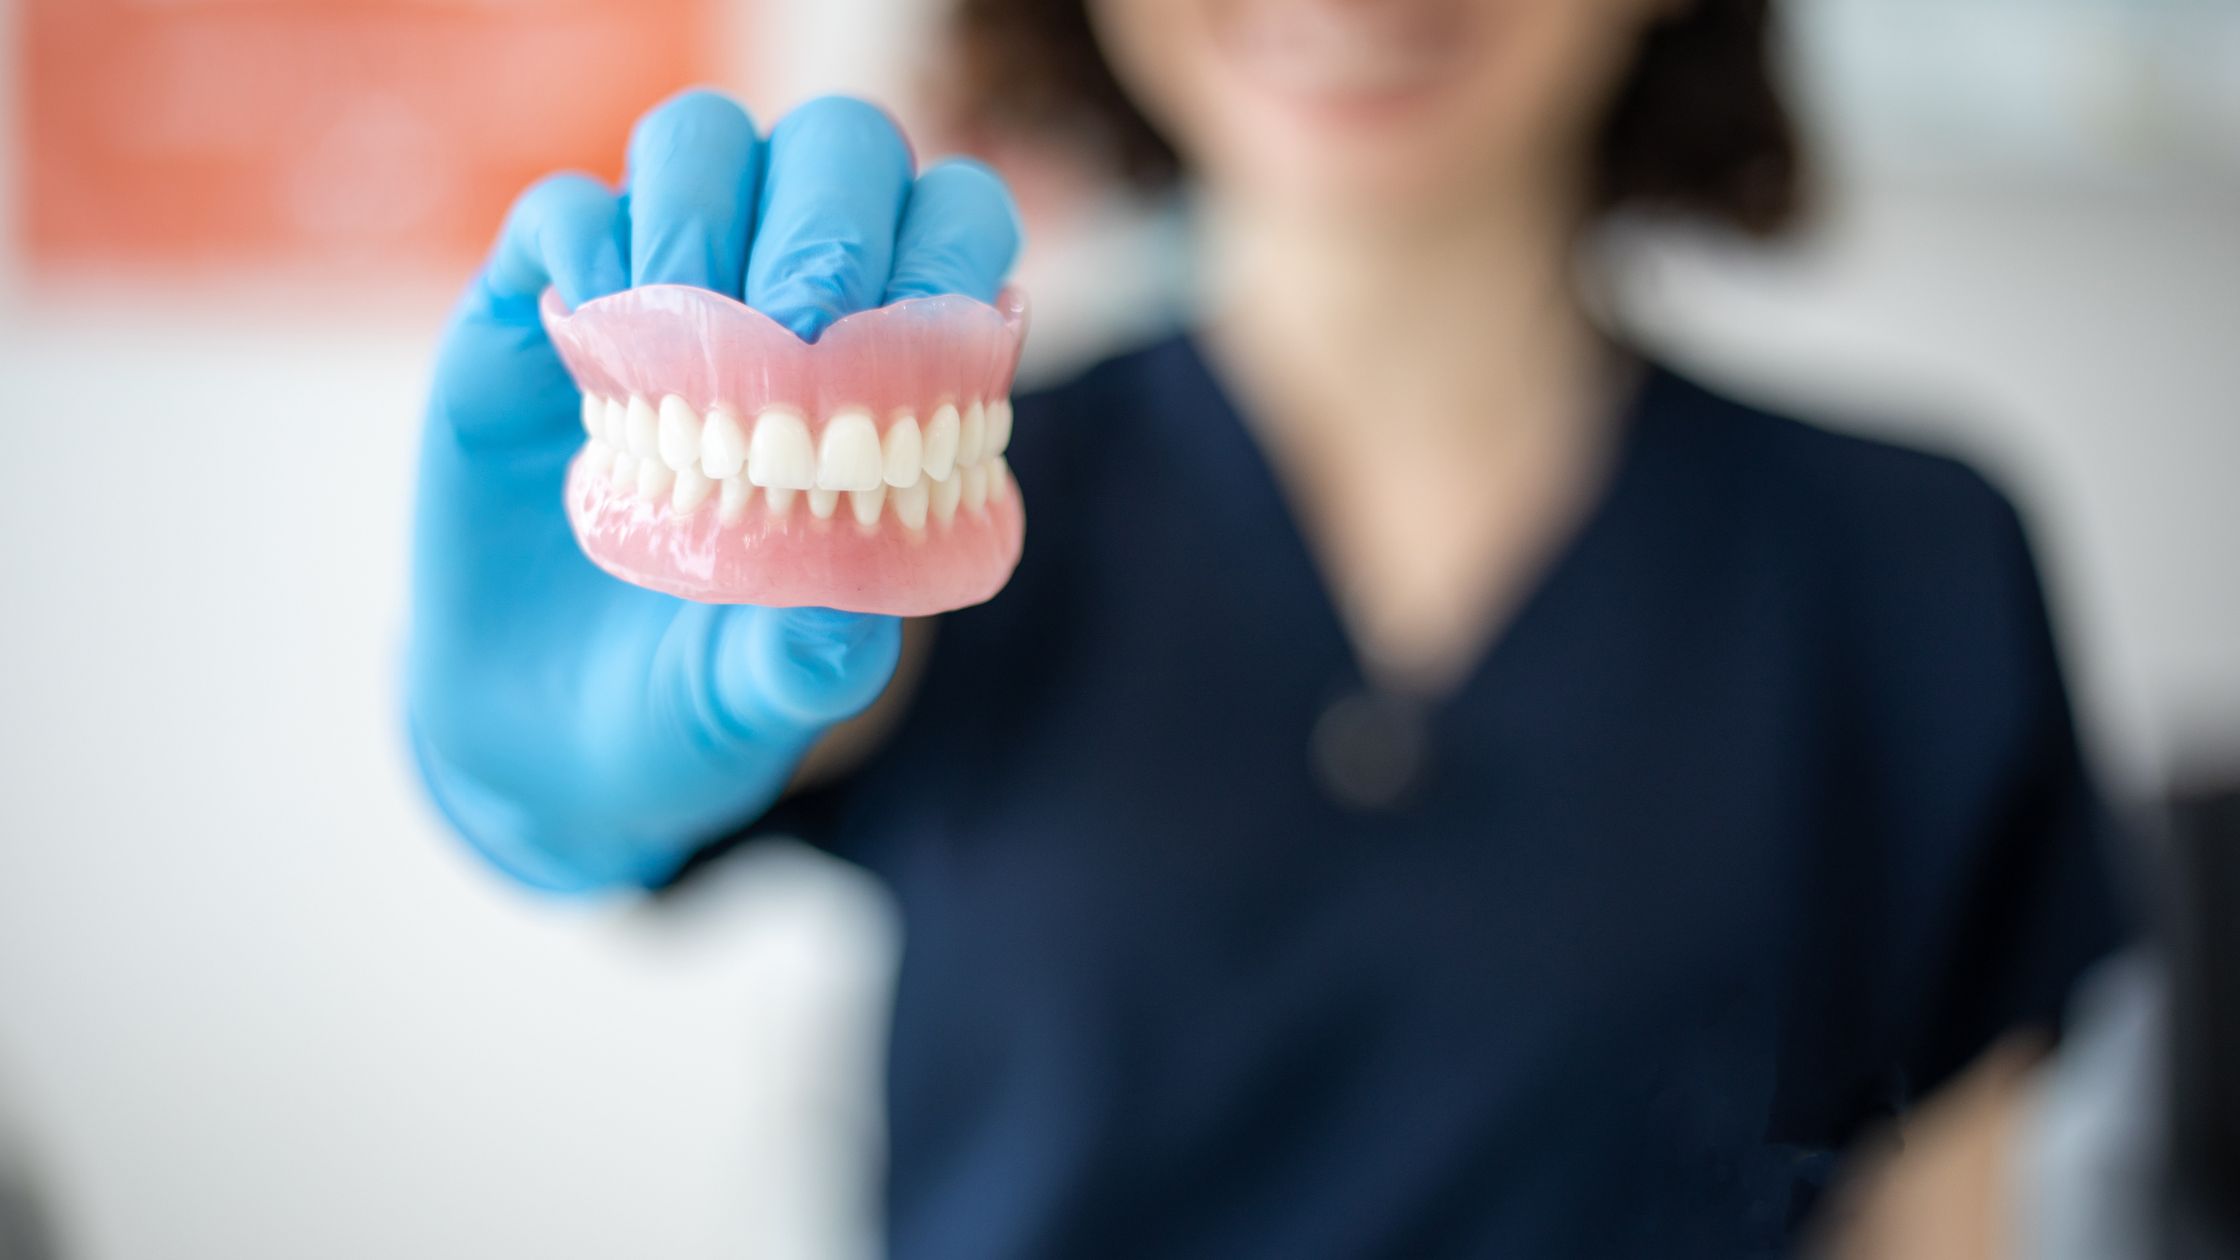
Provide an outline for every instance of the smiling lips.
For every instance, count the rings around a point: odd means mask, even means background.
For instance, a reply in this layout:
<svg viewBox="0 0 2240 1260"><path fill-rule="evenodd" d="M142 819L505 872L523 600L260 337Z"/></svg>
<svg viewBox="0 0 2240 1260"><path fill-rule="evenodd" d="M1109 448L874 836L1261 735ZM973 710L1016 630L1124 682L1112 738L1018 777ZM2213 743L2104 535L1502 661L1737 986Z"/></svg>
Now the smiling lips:
<svg viewBox="0 0 2240 1260"><path fill-rule="evenodd" d="M1221 37L1232 62L1253 80L1289 95L1328 102L1389 97L1419 90L1456 64L1458 50L1467 47L1469 10L1450 4L1345 5L1329 3L1263 3L1226 9Z"/></svg>
<svg viewBox="0 0 2240 1260"><path fill-rule="evenodd" d="M593 300L568 313L548 290L541 314L563 361L582 390L586 443L569 472L566 495L570 522L585 553L604 570L632 583L699 601L921 615L982 603L1001 588L1017 563L1025 524L1019 493L1003 458L1011 434L1010 390L1024 337L1024 296L1007 289L992 306L958 295L913 299L839 319L813 344L735 299L688 286L653 285Z"/></svg>

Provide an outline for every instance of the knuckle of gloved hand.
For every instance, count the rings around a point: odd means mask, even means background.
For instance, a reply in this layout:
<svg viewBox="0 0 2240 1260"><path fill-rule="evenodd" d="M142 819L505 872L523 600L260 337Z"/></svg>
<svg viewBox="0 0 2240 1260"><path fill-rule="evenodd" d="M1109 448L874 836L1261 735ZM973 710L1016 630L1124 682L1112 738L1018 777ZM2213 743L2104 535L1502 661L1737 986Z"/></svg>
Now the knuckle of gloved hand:
<svg viewBox="0 0 2240 1260"><path fill-rule="evenodd" d="M611 195L605 185L593 176L579 171L561 171L544 175L532 183L517 196L508 216L509 229L515 232L539 230L543 224L566 220L596 209L603 200Z"/></svg>
<svg viewBox="0 0 2240 1260"><path fill-rule="evenodd" d="M861 98L843 95L829 95L813 99L798 106L781 120L775 133L793 141L804 140L825 143L851 141L873 150L890 149L907 161L910 148L899 125L883 108Z"/></svg>
<svg viewBox="0 0 2240 1260"><path fill-rule="evenodd" d="M1017 211L999 176L979 163L952 161L933 167L917 180L901 235L890 292L898 296L919 296L943 292L958 292L990 301L1020 249L1022 234Z"/></svg>
<svg viewBox="0 0 2240 1260"><path fill-rule="evenodd" d="M919 179L921 188L933 188L959 203L1000 208L1016 220L1009 187L996 171L980 160L966 157L945 158L924 172Z"/></svg>
<svg viewBox="0 0 2240 1260"><path fill-rule="evenodd" d="M735 197L739 174L738 168L710 163L676 162L666 164L650 176L638 175L632 186L636 230L673 234L710 232L720 228L731 200ZM648 213L657 205L661 213Z"/></svg>
<svg viewBox="0 0 2240 1260"><path fill-rule="evenodd" d="M798 610L779 619L764 675L772 700L787 710L825 722L849 715L868 704L884 686L898 654L898 631L891 618L815 610Z"/></svg>
<svg viewBox="0 0 2240 1260"><path fill-rule="evenodd" d="M981 281L986 262L972 243L953 236L920 239L906 255L897 259L891 288L927 294L954 291L970 293L984 286Z"/></svg>
<svg viewBox="0 0 2240 1260"><path fill-rule="evenodd" d="M509 299L535 294L556 269L565 270L570 259L593 250L614 216L614 192L593 176L568 170L544 176L524 190L511 206L489 267L489 278L497 293Z"/></svg>
<svg viewBox="0 0 2240 1260"><path fill-rule="evenodd" d="M634 128L630 144L632 155L659 156L678 140L688 137L752 138L755 124L746 109L729 95L710 88L690 88L672 96L643 115Z"/></svg>
<svg viewBox="0 0 2240 1260"><path fill-rule="evenodd" d="M765 262L769 274L779 278L765 299L766 312L805 338L813 338L835 319L877 301L871 294L870 265L859 242L827 237L787 243Z"/></svg>

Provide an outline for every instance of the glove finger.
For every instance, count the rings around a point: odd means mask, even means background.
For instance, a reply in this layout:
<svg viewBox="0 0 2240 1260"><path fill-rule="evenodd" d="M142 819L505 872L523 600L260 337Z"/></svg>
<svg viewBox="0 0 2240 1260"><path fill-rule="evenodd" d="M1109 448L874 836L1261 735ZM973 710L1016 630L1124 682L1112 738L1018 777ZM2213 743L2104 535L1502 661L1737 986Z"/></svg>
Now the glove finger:
<svg viewBox="0 0 2240 1260"><path fill-rule="evenodd" d="M618 291L628 284L619 244L622 233L621 206L614 192L594 177L578 173L564 173L545 178L529 188L514 202L482 278L482 288L495 307L534 318L534 306L547 285L557 286L564 302L571 307L591 298Z"/></svg>
<svg viewBox="0 0 2240 1260"><path fill-rule="evenodd" d="M811 341L840 316L879 305L891 274L896 232L910 185L913 161L907 143L890 119L875 106L847 97L826 97L804 104L778 123L770 138L761 194L760 215L747 261L745 301Z"/></svg>
<svg viewBox="0 0 2240 1260"><path fill-rule="evenodd" d="M459 307L439 352L428 414L434 432L446 428L463 439L515 444L565 440L575 429L580 398L538 321L537 302L549 284L571 305L622 289L627 283L621 244L623 225L621 204L613 191L589 176L564 173L541 180L516 199L489 260Z"/></svg>
<svg viewBox="0 0 2240 1260"><path fill-rule="evenodd" d="M893 270L882 299L886 302L950 292L991 302L1019 253L1022 236L1017 210L1005 184L992 170L975 161L955 160L935 165L913 183L898 229Z"/></svg>
<svg viewBox="0 0 2240 1260"><path fill-rule="evenodd" d="M753 120L739 104L718 92L694 90L679 94L653 109L638 122L629 144L627 186L632 284L692 284L736 297L741 296L749 230L753 219L762 155Z"/></svg>
<svg viewBox="0 0 2240 1260"><path fill-rule="evenodd" d="M575 550L561 501L566 462L581 443L580 395L540 324L536 305L548 284L572 305L625 287L622 204L612 190L586 175L559 175L540 181L516 200L487 266L467 292L440 349L423 430L415 527L416 620L426 620L428 641L443 642L485 610L539 597L533 587L595 574Z"/></svg>
<svg viewBox="0 0 2240 1260"><path fill-rule="evenodd" d="M811 732L859 713L876 699L893 675L900 652L900 620L896 617L810 608L780 609L741 607L727 609L716 629L711 672L715 723L737 736L766 738L790 732Z"/></svg>

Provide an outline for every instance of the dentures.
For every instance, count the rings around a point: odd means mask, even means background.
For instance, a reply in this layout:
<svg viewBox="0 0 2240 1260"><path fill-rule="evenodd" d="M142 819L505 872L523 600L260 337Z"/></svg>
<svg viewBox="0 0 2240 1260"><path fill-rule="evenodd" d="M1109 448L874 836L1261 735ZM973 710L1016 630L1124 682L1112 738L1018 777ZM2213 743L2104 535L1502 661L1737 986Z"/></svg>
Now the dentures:
<svg viewBox="0 0 2240 1260"><path fill-rule="evenodd" d="M1016 564L1023 538L1024 512L1004 458L1013 427L1009 394L1024 335L1024 300L1007 289L994 307L959 295L912 299L839 319L813 344L737 300L694 287L656 284L589 301L568 313L548 290L541 312L561 357L583 392L584 447L571 468L566 491L570 520L583 551L603 569L633 583L699 601L921 615L983 602L1001 588Z"/></svg>

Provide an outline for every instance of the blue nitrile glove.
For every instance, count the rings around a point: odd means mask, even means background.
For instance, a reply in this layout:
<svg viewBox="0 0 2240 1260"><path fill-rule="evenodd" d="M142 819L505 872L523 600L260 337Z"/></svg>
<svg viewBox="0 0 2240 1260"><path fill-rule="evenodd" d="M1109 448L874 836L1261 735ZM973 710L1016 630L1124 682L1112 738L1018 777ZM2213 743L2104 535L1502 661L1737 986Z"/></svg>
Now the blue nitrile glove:
<svg viewBox="0 0 2240 1260"><path fill-rule="evenodd" d="M914 178L909 146L882 111L859 101L830 97L799 107L763 141L745 111L725 96L695 90L667 101L642 119L632 138L623 194L583 175L557 175L534 186L515 204L489 262L463 298L442 345L425 424L416 525L407 702L413 747L431 794L460 833L501 869L536 887L569 891L660 882L700 845L766 810L819 732L869 705L890 678L900 650L896 619L822 610L702 606L628 585L596 569L578 550L563 510L564 470L581 443L580 396L539 323L536 303L549 282L570 306L638 283L687 283L734 294L810 339L842 315L906 297L955 292L991 301L1019 246L1016 214L1001 182L977 164L943 163Z"/></svg>

